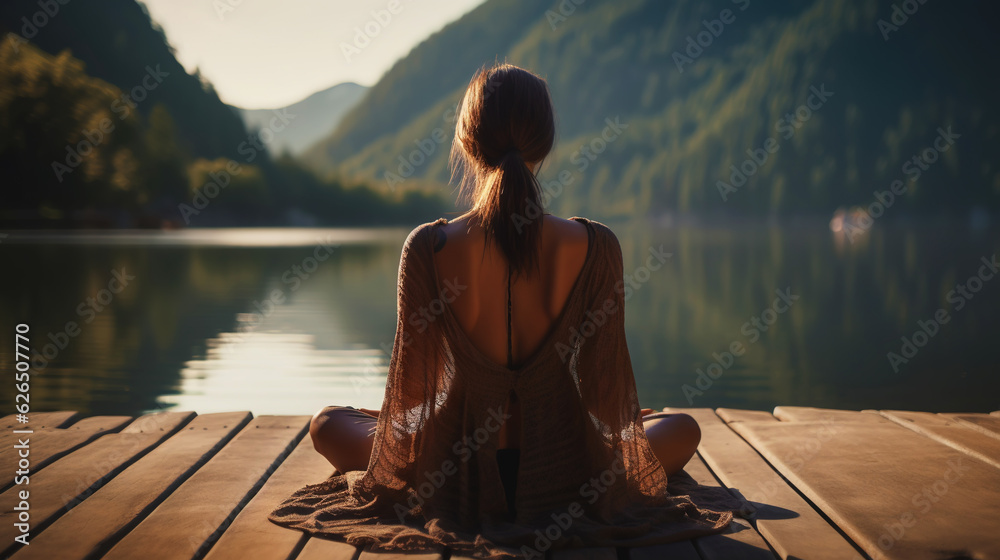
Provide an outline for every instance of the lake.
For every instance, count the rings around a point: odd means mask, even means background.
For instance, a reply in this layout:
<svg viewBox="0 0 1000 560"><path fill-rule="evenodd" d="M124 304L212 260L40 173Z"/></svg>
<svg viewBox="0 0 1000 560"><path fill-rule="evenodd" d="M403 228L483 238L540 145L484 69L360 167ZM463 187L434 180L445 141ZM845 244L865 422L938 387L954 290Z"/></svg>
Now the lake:
<svg viewBox="0 0 1000 560"><path fill-rule="evenodd" d="M165 409L211 412L249 409L255 414L309 414L327 403L377 408L381 402L395 325L395 282L401 246L410 228L396 229L255 229L160 232L11 232L0 243L6 273L0 277L0 330L8 331L0 368L13 373L12 348L16 324L28 324L36 369L31 378L32 411L74 409L86 414L136 414ZM1000 276L989 267L1000 245L998 231L935 227L892 229L875 227L852 242L825 223L792 227L668 227L609 223L621 242L628 277L625 329L642 406L727 407L768 410L779 404L854 409L873 408L980 412L1000 409L1000 379L996 346L1000 332ZM4 410L13 411L12 391L3 391Z"/></svg>

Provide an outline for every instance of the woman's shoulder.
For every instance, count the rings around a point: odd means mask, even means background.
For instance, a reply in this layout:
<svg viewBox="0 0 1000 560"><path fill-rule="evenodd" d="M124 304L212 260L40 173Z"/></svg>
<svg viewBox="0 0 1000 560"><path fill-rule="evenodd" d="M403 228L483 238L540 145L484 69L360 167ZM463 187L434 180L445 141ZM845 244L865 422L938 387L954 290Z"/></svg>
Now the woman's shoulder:
<svg viewBox="0 0 1000 560"><path fill-rule="evenodd" d="M611 228L601 222L584 217L575 216L566 221L576 221L579 223L584 223L594 230L595 234L608 242L615 247L619 247L620 245L617 237Z"/></svg>
<svg viewBox="0 0 1000 560"><path fill-rule="evenodd" d="M603 245L608 244L613 249L619 248L620 244L617 237L610 227L601 222L586 217L576 216L565 219L546 213L543 218L550 231L555 233L553 237L559 245L580 245L587 247L590 237L590 229L594 232L597 244ZM467 233L465 228L459 227L467 219L467 215L451 220L441 218L421 224L412 229L404 243L404 247L409 247L413 245L424 236L430 236L433 245L437 246L441 240L446 235L445 231L450 231L449 240L456 241L463 236L458 234Z"/></svg>
<svg viewBox="0 0 1000 560"><path fill-rule="evenodd" d="M437 220L420 224L411 230L404 243L404 248L412 247L422 236L430 235L434 233L436 226L446 224L447 220L444 218L439 218Z"/></svg>
<svg viewBox="0 0 1000 560"><path fill-rule="evenodd" d="M556 230L556 235L549 237L556 239L548 246L553 247L552 257L554 262L565 263L565 267L571 270L577 270L589 261L593 263L591 266L601 270L616 270L621 267L622 253L619 241L613 231L605 224L585 217L575 216L565 219L548 215L546 225L556 226L549 231Z"/></svg>

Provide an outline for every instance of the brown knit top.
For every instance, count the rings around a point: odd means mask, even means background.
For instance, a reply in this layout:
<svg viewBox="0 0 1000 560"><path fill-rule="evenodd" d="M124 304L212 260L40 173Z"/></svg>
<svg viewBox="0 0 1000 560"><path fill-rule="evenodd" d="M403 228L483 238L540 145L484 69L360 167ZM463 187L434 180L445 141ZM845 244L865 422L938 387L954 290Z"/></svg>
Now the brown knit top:
<svg viewBox="0 0 1000 560"><path fill-rule="evenodd" d="M397 327L382 407L368 470L334 474L324 482L301 488L271 512L270 521L375 550L405 551L450 549L456 554L501 558L542 558L546 549L579 546L638 546L675 541L725 531L738 504L706 489L702 496L669 494L666 476L646 439L624 329L623 260L619 243L612 230L598 222L576 217L588 227L589 246L585 262L562 311L538 350L515 369L496 364L472 344L447 303L455 294L436 273L433 260L434 228L445 219L419 226L409 234L402 251L397 287ZM520 403L522 429L514 518L510 518L496 458L498 431L512 390Z"/></svg>

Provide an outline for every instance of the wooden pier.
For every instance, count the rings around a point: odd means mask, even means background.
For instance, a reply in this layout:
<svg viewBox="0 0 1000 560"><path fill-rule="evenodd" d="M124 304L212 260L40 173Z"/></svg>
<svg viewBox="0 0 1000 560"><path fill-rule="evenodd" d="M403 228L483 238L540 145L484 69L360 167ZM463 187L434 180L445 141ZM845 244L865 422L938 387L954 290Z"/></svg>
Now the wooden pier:
<svg viewBox="0 0 1000 560"><path fill-rule="evenodd" d="M265 518L275 505L299 487L326 479L333 469L312 447L307 431L309 416L253 416L247 412L213 413L165 412L134 418L122 416L81 417L75 412L32 413L28 424L17 423L15 415L1 419L0 463L5 474L1 487L0 557L21 560L147 559L266 560L447 560L447 554L377 554L274 525ZM1000 411L989 414L834 410L779 406L772 412L726 409L665 409L690 413L702 426L702 444L685 471L702 485L722 485L742 495L755 510L750 519L733 521L732 532L663 546L615 550L611 548L556 551L547 556L556 559L793 559L1000 559ZM30 488L30 545L18 545L18 492ZM18 485L7 475L18 470L18 438L30 437L30 485Z"/></svg>

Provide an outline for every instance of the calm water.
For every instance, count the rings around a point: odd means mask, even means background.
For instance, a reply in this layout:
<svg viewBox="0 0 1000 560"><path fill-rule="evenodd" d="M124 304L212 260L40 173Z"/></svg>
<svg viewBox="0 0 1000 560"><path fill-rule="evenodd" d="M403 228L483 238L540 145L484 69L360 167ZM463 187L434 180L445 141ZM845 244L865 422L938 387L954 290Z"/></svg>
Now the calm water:
<svg viewBox="0 0 1000 560"><path fill-rule="evenodd" d="M0 242L5 273L0 278L0 330L5 331L0 369L10 373L15 324L28 323L39 369L32 377L32 410L73 409L89 414L134 414L168 408L200 412L250 410L257 414L307 414L329 403L379 407L395 328L395 284L400 248L409 230L191 230L182 232L55 235L12 233ZM1000 248L998 232L875 230L852 244L824 224L793 229L759 227L734 230L611 225L622 242L626 273L634 276L626 308L627 337L642 405L768 408L783 404L859 409L886 408L940 411L984 411L1000 409L997 345L999 329L1000 278L971 281ZM651 255L661 247L671 255L655 270L643 269ZM3 390L4 411L12 411L11 391ZM917 334L921 320L932 336ZM931 324L936 313L948 322ZM889 351L906 360L888 360ZM904 348L903 335L916 344Z"/></svg>

